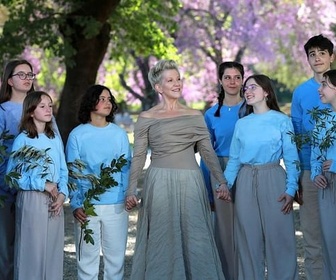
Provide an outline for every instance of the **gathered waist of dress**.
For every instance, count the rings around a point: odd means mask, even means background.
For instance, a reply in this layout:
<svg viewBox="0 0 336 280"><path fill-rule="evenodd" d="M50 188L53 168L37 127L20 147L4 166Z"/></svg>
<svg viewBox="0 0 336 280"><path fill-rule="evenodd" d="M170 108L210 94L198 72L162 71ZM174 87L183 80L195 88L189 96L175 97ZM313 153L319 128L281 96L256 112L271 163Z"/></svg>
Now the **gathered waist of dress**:
<svg viewBox="0 0 336 280"><path fill-rule="evenodd" d="M255 165L251 164L243 164L244 169L245 168L258 169L265 169L272 168L276 166L280 166L280 161L277 161L273 162L262 164Z"/></svg>
<svg viewBox="0 0 336 280"><path fill-rule="evenodd" d="M180 169L185 169L194 170L199 169L199 166L196 160L195 155L193 149L188 149L175 153L158 157L154 156L152 156L151 161L151 167L165 168Z"/></svg>

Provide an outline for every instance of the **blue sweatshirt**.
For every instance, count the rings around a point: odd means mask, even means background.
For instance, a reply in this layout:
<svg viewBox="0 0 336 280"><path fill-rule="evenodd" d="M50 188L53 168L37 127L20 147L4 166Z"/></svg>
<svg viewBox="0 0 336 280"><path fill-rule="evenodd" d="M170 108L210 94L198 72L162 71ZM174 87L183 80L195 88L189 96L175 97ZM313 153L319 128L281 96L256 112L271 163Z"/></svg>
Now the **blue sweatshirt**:
<svg viewBox="0 0 336 280"><path fill-rule="evenodd" d="M109 188L104 194L100 195L99 200L92 201L93 204L102 205L116 204L123 203L128 185L130 158L130 150L129 141L126 133L123 129L110 122L106 127L97 127L90 124L82 124L73 129L69 136L66 148L66 152L67 162L73 162L77 159L81 160L87 165L83 173L86 174L94 174L99 177L101 163L105 166L110 166L112 159L118 159L123 153L128 162L123 168L121 173L114 173L113 178L118 182L118 186ZM88 180L74 180L78 188L74 191L70 191L70 203L72 210L83 207L83 203L86 193L92 186Z"/></svg>
<svg viewBox="0 0 336 280"><path fill-rule="evenodd" d="M262 114L251 114L237 121L232 140L230 150L230 157L224 174L228 182L228 186L231 188L235 180L240 169L243 164L256 165L260 165L279 161L283 159L286 169L287 174L286 185L286 193L294 197L295 193L298 188L297 184L299 172L297 164L299 160L296 145L292 142L291 137L288 132L293 131L293 127L289 117L281 112L271 110Z"/></svg>
<svg viewBox="0 0 336 280"><path fill-rule="evenodd" d="M238 114L240 108L243 102L241 102L234 106L229 106L223 105L220 110L220 116L218 117L214 116L214 115L218 108L218 104L215 105L207 110L204 115L205 121L209 131L211 138L211 142L214 149L218 157L228 157L232 138L234 130L235 125L238 119L239 119ZM208 192L211 204L213 202L212 185L211 187L210 172L202 160L200 165Z"/></svg>
<svg viewBox="0 0 336 280"><path fill-rule="evenodd" d="M10 131L6 134L14 136L13 139L7 140L0 139L0 145L6 146L6 155L2 159L0 163L0 195L5 195L8 202L13 202L15 199L13 190L9 191L9 187L5 185L4 177L6 170L9 154L11 152L14 139L19 133L19 128L18 128L22 113L22 109L23 107L22 103L16 103L11 101L7 101L0 105L0 134L6 131Z"/></svg>
<svg viewBox="0 0 336 280"><path fill-rule="evenodd" d="M46 152L51 159L49 163L42 161L39 163L44 165L42 166L33 168L21 174L21 177L18 181L20 190L29 191L44 191L47 180L56 183L59 191L65 195L66 199L68 195L68 189L67 185L68 181L68 170L66 164L62 141L56 133L55 138L49 138L43 133L39 134L37 138L29 138L25 132L21 132L16 138L13 144L12 151L16 151L24 146L32 146L39 150L50 149ZM7 174L17 165L18 161L11 156L10 156L7 167ZM40 173L46 173L46 176L42 178Z"/></svg>
<svg viewBox="0 0 336 280"><path fill-rule="evenodd" d="M335 126L336 118L336 111L330 111L330 116L327 116L323 121L323 126L318 122L315 127L313 131L317 142L313 145L312 149L311 158L311 178L313 181L315 177L322 174L322 165L325 160L332 160L332 164L329 170L331 172L336 173L336 145L335 141L329 148L320 150L319 144L325 139L329 139L330 135L332 139L335 139L336 134L331 132L335 129L331 130L330 129Z"/></svg>
<svg viewBox="0 0 336 280"><path fill-rule="evenodd" d="M313 77L297 87L294 92L293 95L291 107L291 116L294 128L295 134L302 134L311 133L314 127L314 123L312 121L311 116L308 111L313 109L314 107L323 108L330 108L330 104L323 104L320 100L319 96L318 89L320 85ZM302 170L311 170L310 162L311 152L311 148L309 144L305 144L299 152L299 156Z"/></svg>

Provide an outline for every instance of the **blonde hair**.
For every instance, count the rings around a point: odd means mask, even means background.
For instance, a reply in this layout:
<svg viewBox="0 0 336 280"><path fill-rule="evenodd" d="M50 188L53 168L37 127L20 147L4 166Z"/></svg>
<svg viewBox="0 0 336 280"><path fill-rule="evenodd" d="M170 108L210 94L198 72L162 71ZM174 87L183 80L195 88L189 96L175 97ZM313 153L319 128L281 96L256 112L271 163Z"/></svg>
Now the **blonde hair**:
<svg viewBox="0 0 336 280"><path fill-rule="evenodd" d="M152 88L155 90L155 86L156 84L160 84L162 80L163 72L166 70L175 70L180 74L177 64L174 60L160 60L151 68L148 74L148 78L150 83L151 83Z"/></svg>

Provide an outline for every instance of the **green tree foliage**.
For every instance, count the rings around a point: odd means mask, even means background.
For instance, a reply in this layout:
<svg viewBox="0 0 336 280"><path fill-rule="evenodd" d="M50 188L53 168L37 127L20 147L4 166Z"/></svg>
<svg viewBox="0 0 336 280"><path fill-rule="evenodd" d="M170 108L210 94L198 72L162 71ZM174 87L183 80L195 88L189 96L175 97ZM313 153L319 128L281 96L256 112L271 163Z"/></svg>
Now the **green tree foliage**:
<svg viewBox="0 0 336 280"><path fill-rule="evenodd" d="M173 18L179 7L178 1L142 0L85 0L59 0L51 1L31 0L27 1L15 0L4 0L2 4L9 10L9 17L3 27L3 32L0 38L0 49L2 63L20 54L26 46L37 46L45 50L51 51L54 55L63 59L66 70L66 76L60 99L60 103L57 120L64 141L71 130L77 124L76 115L78 101L88 86L95 83L99 66L104 58L110 44L111 44L111 58L128 62L131 57L130 51L138 55L163 54L172 49L172 39L167 35L175 29Z"/></svg>

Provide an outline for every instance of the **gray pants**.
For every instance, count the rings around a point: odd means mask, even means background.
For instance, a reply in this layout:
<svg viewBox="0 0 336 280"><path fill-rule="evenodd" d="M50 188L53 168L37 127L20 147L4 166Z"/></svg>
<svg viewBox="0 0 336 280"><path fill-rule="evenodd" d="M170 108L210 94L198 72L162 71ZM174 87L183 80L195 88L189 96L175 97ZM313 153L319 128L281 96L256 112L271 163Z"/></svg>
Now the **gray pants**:
<svg viewBox="0 0 336 280"><path fill-rule="evenodd" d="M323 259L324 263L323 268L324 275L323 280L332 280L336 279L336 221L335 217L336 211L336 174L334 173L326 172L325 176L327 177L328 184L327 188L318 190L318 194L320 211L321 223L323 242Z"/></svg>
<svg viewBox="0 0 336 280"><path fill-rule="evenodd" d="M222 200L216 198L216 189L215 189L217 181L212 175L211 178L211 183L213 190L214 195L215 213L215 220L214 227L215 239L222 266L222 269L226 280L233 280L237 279L237 256L235 248L234 235L234 208L233 203L229 203ZM219 161L221 165L223 172L227 163L228 159L227 157L219 157Z"/></svg>
<svg viewBox="0 0 336 280"><path fill-rule="evenodd" d="M14 279L17 280L63 280L63 275L64 221L63 208L60 216L52 216L48 210L50 203L49 197L46 193L37 191L19 191L17 196L16 207L16 224L14 267Z"/></svg>
<svg viewBox="0 0 336 280"><path fill-rule="evenodd" d="M15 214L14 203L5 203L5 205L2 209L0 206L0 280L13 280L13 273L14 251L14 246L15 218Z"/></svg>
<svg viewBox="0 0 336 280"><path fill-rule="evenodd" d="M304 256L305 274L307 280L322 280L323 278L322 236L320 214L318 199L318 189L314 185L310 177L312 172L305 170L301 173L301 177L300 179L302 187L303 197L303 205L300 206L300 224L301 230L303 234Z"/></svg>
<svg viewBox="0 0 336 280"><path fill-rule="evenodd" d="M256 166L244 165L239 172L236 183L235 210L235 229L236 243L238 254L238 280L259 280L265 278L265 269L267 263L267 279L272 280L293 280L298 278L296 251L296 244L293 211L289 214L285 215L281 212L282 202L277 201L280 195L283 194L286 188L286 174L283 168L277 163L261 165Z"/></svg>

